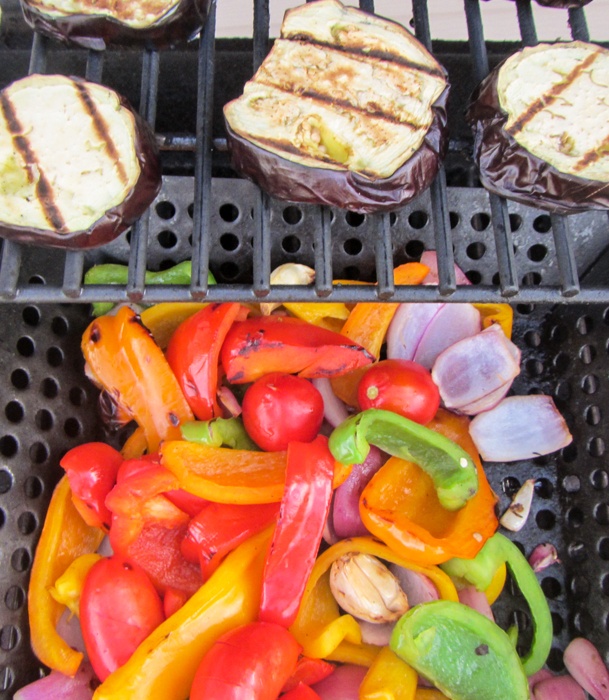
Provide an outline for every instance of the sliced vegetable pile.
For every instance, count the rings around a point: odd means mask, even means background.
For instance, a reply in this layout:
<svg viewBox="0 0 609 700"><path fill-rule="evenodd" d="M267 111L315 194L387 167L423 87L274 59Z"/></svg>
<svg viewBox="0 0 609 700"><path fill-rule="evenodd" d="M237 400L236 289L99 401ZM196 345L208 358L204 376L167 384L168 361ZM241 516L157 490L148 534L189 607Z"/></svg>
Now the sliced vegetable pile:
<svg viewBox="0 0 609 700"><path fill-rule="evenodd" d="M358 304L351 308L335 303L269 308L226 304L160 305L138 314L127 306L92 321L81 340L90 378L99 386L104 414L112 425L133 423L134 428L120 452L105 443L88 443L70 450L60 462L66 473L53 494L33 565L29 595L31 638L35 653L51 674L16 693L16 700L33 700L55 693L67 700L180 700L256 698L261 700L354 699L363 698L484 700L494 698L539 698L575 697L583 687L596 698L607 697L607 672L595 650L583 640L574 641L564 659L572 675L554 676L543 669L552 642L552 619L535 572L557 561L555 550L536 549L529 563L518 548L498 531L497 503L478 454L483 445L486 460L512 459L561 449L572 437L549 397L506 398L520 355L511 341L511 309L506 306ZM516 649L518 629L503 630L493 621L492 605L502 591L507 569L526 600L532 622L532 641L521 657ZM429 264L410 263L395 270L397 284L432 282ZM525 431L540 415L550 429ZM519 425L519 445L513 446L509 426ZM523 519L520 502L511 509Z"/></svg>

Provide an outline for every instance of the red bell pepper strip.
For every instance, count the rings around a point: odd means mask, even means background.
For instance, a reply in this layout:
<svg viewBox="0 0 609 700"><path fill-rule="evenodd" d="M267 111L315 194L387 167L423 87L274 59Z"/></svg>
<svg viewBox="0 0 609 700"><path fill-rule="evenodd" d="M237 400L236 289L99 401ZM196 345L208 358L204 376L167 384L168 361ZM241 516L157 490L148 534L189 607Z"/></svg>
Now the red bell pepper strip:
<svg viewBox="0 0 609 700"><path fill-rule="evenodd" d="M300 650L300 646L288 630L279 625L263 622L254 622L233 629L221 636L204 657L196 673L190 694L190 700L243 700L247 698L256 698L256 700L276 700L286 679L290 676L297 663Z"/></svg>
<svg viewBox="0 0 609 700"><path fill-rule="evenodd" d="M266 562L263 578L259 619L289 627L296 617L304 590L316 558L330 506L335 462L328 448L327 439L319 435L312 443L290 443L288 449L285 487L280 509L279 518Z"/></svg>
<svg viewBox="0 0 609 700"><path fill-rule="evenodd" d="M373 362L373 357L365 348L340 334L290 317L268 316L256 317L234 323L227 335L221 351L221 360L229 382L238 384L251 382L271 372L279 371L308 378L338 376Z"/></svg>
<svg viewBox="0 0 609 700"><path fill-rule="evenodd" d="M172 336L166 351L166 357L195 416L200 420L205 421L223 415L217 400L219 352L226 335L233 323L240 315L244 318L248 310L237 303L217 303L208 305L181 323Z"/></svg>
<svg viewBox="0 0 609 700"><path fill-rule="evenodd" d="M105 499L114 485L119 468L123 462L122 454L109 445L99 442L91 442L75 447L68 451L60 461L60 465L66 472L72 494L72 500L77 510L87 525L102 528L107 531L110 529L111 513L105 504Z"/></svg>
<svg viewBox="0 0 609 700"><path fill-rule="evenodd" d="M207 580L225 556L248 538L264 530L276 520L279 512L279 503L246 505L207 502L205 506L189 523L181 548L182 553L187 560L200 564L203 580Z"/></svg>
<svg viewBox="0 0 609 700"><path fill-rule="evenodd" d="M334 665L324 660L324 659L301 656L294 671L283 687L282 692L286 693L300 685L310 686L321 681L325 678L332 674L335 669Z"/></svg>
<svg viewBox="0 0 609 700"><path fill-rule="evenodd" d="M290 691L281 696L281 700L321 700L321 697L310 687L302 683L301 683Z"/></svg>

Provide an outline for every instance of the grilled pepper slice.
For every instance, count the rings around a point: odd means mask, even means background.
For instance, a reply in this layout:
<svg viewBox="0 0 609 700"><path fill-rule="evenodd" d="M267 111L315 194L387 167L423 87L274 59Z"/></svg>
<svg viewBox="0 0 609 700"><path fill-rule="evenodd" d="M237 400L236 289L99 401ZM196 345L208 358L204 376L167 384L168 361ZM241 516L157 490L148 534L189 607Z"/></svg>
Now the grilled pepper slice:
<svg viewBox="0 0 609 700"><path fill-rule="evenodd" d="M478 490L478 479L476 467L471 457L464 449L448 438L395 413L379 409L368 409L346 420L332 432L329 442L331 452L338 461L347 464L362 464L366 458L371 444L392 455L416 463L429 474L435 486L440 504L448 510L461 509Z"/></svg>
<svg viewBox="0 0 609 700"><path fill-rule="evenodd" d="M228 382L238 384L251 382L271 372L279 371L308 378L337 376L370 363L373 358L367 350L340 334L290 317L265 316L234 323L227 335L221 351L221 360Z"/></svg>
<svg viewBox="0 0 609 700"><path fill-rule="evenodd" d="M458 582L463 581L475 585L478 590L486 590L491 583L498 568L505 563L529 606L534 630L533 639L529 650L522 660L526 674L530 676L542 668L550 652L553 635L553 625L548 603L535 574L524 556L515 544L498 532L491 537L474 559L456 558L442 564L442 569Z"/></svg>
<svg viewBox="0 0 609 700"><path fill-rule="evenodd" d="M429 679L446 695L454 700L494 700L498 698L509 698L513 700L529 700L528 681L521 662L508 635L497 625L480 613L460 603L442 600L422 604L411 609L399 620L394 629L389 647L402 659L422 675Z"/></svg>

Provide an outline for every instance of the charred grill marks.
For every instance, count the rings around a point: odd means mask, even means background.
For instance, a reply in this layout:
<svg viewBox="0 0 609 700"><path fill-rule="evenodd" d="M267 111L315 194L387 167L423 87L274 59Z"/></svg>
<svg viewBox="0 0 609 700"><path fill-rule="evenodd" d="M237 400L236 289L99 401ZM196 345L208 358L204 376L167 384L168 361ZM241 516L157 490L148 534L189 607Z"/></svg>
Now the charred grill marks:
<svg viewBox="0 0 609 700"><path fill-rule="evenodd" d="M36 194L39 202L44 212L45 217L52 229L58 232L64 232L66 228L65 222L54 201L52 189L44 173L41 169L27 139L23 134L23 128L8 97L4 93L0 98L0 106L17 150L25 161L29 182L35 182L34 171L39 175L36 184Z"/></svg>
<svg viewBox="0 0 609 700"><path fill-rule="evenodd" d="M570 72L562 82L556 84L544 95L531 104L527 109L514 123L507 131L513 135L518 132L540 112L547 108L557 100L560 96L578 77L582 73L587 70L599 55L598 51L591 54Z"/></svg>
<svg viewBox="0 0 609 700"><path fill-rule="evenodd" d="M599 145L598 147L588 152L575 164L574 169L576 172L580 172L590 165L609 153L609 136L607 136Z"/></svg>
<svg viewBox="0 0 609 700"><path fill-rule="evenodd" d="M95 130L100 139L104 142L107 154L112 160L117 168L118 174L122 184L126 185L128 181L128 176L115 145L110 136L107 126L87 90L86 86L75 80L74 85L80 100L83 106L90 116Z"/></svg>

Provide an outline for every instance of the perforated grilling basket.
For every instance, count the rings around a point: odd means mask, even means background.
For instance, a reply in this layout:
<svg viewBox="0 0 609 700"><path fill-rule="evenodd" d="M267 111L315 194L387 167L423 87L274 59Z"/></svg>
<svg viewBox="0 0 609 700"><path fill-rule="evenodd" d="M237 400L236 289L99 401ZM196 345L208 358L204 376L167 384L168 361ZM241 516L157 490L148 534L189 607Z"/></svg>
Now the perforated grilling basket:
<svg viewBox="0 0 609 700"><path fill-rule="evenodd" d="M604 211L562 217L490 196L480 187L471 159L471 138L462 116L467 97L492 66L522 44L485 42L480 0L463 0L470 42L433 42L426 0L412 0L414 32L448 69L453 89L450 105L451 140L446 164L429 191L396 213L368 215L274 201L230 171L221 119L221 106L237 95L269 48L269 0L254 0L254 40L215 39L215 1L202 38L185 48L162 52L112 49L102 53L64 48L30 32L22 20L17 0L0 0L4 15L0 36L0 88L29 72L77 74L107 84L128 97L155 128L162 150L163 188L148 214L114 243L87 253L26 248L4 241L0 261L0 407L0 698L7 699L42 672L29 645L26 601L29 571L51 492L60 475L58 460L66 450L87 440L104 439L96 409L96 392L84 375L79 339L89 319L89 302L230 301L386 301L511 302L515 311L515 341L523 350L522 371L514 386L515 393L551 393L573 432L574 443L556 455L519 463L490 465L487 471L503 511L522 482L534 475L536 497L527 526L515 538L528 554L537 543L552 542L562 560L539 575L553 614L555 639L548 667L562 670L562 651L573 636L587 635L609 660L609 484L605 430L609 404L609 275L605 252L609 243L609 218ZM439 286L393 287L393 265L418 259L426 248L439 251ZM160 269L192 257L194 273L190 288L145 285L145 269ZM91 264L109 261L129 263L127 285L83 287L82 274ZM291 260L315 267L314 287L270 287L270 269ZM500 624L531 627L525 606L514 591L506 595L498 613ZM524 45L538 41L530 0L514 3ZM567 10L573 38L589 38L584 9ZM332 289L332 278L378 281L376 286L343 285ZM456 286L453 261L466 271L473 285ZM211 268L219 284L207 287L207 270ZM360 0L362 9L374 11L373 0Z"/></svg>

